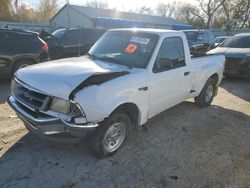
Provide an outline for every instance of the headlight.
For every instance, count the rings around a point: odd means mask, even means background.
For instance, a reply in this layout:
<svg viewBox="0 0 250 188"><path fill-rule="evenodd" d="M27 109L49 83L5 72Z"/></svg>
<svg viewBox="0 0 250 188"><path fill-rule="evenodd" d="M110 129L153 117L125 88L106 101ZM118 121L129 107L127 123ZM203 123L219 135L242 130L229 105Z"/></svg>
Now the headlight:
<svg viewBox="0 0 250 188"><path fill-rule="evenodd" d="M69 114L70 113L71 103L70 101L62 100L64 99L56 98L54 97L51 102L50 107L51 110L57 112L65 114Z"/></svg>

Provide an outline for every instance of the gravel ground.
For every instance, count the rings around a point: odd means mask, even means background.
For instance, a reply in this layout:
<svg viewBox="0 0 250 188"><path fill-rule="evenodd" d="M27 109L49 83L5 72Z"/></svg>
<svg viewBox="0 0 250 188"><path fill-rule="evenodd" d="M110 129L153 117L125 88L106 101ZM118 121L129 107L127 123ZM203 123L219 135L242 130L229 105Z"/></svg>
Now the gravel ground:
<svg viewBox="0 0 250 188"><path fill-rule="evenodd" d="M211 106L207 108L200 108L194 105L192 99L162 113L148 122L144 128L132 133L122 148L114 156L104 159L98 158L85 142L72 145L61 145L43 141L27 132L24 126L7 104L6 99L9 93L8 82L0 83L0 188L18 187L25 188L42 187L46 188L99 187L160 187L180 187L203 188L216 187L240 188L250 187L250 80L225 79L220 87L218 95Z"/></svg>

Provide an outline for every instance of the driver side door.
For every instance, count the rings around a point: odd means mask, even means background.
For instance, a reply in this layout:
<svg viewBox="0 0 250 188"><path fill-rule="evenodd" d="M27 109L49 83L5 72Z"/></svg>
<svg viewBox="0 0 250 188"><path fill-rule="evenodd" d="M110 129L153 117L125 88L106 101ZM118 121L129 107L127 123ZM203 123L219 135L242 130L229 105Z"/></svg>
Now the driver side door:
<svg viewBox="0 0 250 188"><path fill-rule="evenodd" d="M189 68L186 64L183 41L181 37L170 37L163 40L162 44L155 62L150 78L149 85L150 92L149 100L150 98L149 118L150 118L159 113L185 100L191 89L191 85L190 78L191 73Z"/></svg>

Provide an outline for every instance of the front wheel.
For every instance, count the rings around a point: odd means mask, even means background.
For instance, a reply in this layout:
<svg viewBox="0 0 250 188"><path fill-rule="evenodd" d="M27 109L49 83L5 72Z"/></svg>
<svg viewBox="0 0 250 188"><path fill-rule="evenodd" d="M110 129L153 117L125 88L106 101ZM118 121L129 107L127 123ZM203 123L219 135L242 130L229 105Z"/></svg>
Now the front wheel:
<svg viewBox="0 0 250 188"><path fill-rule="evenodd" d="M91 135L92 146L94 150L98 152L101 156L108 156L114 153L121 147L125 140L127 136L129 129L131 126L130 118L124 113L122 112L118 112L120 113L115 113L102 123L101 122L100 126L93 135Z"/></svg>
<svg viewBox="0 0 250 188"><path fill-rule="evenodd" d="M214 79L210 78L206 83L201 92L199 95L200 96L195 97L195 103L200 106L202 107L206 107L209 106L212 102L216 92L216 83Z"/></svg>

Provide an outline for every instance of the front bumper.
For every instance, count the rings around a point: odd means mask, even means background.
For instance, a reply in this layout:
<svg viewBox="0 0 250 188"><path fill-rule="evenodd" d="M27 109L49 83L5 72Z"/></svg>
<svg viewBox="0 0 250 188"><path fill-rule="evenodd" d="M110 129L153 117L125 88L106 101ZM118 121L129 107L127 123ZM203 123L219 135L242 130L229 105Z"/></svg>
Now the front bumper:
<svg viewBox="0 0 250 188"><path fill-rule="evenodd" d="M14 97L10 96L8 100L9 105L13 108L18 116L24 123L24 124L29 131L37 135L42 138L49 140L62 141L68 140L69 141L74 141L79 140L85 137L87 132L90 132L95 131L99 124L97 123L89 123L82 125L77 125L68 123L64 121L59 118L53 117L48 117L36 118L31 115L22 108L14 98Z"/></svg>

